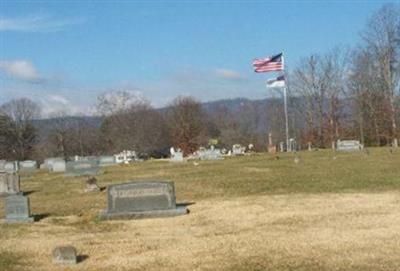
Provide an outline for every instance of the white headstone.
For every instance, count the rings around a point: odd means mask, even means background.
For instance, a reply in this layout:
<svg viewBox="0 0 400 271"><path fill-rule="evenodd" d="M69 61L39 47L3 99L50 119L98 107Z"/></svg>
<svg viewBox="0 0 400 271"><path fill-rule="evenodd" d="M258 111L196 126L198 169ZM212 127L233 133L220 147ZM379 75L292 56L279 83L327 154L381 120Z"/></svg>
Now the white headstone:
<svg viewBox="0 0 400 271"><path fill-rule="evenodd" d="M171 160L169 161L174 162L182 162L184 161L183 154L181 151L178 151L174 152L171 156Z"/></svg>
<svg viewBox="0 0 400 271"><path fill-rule="evenodd" d="M338 140L337 143L337 150L340 151L358 151L363 149L363 147L358 140Z"/></svg>

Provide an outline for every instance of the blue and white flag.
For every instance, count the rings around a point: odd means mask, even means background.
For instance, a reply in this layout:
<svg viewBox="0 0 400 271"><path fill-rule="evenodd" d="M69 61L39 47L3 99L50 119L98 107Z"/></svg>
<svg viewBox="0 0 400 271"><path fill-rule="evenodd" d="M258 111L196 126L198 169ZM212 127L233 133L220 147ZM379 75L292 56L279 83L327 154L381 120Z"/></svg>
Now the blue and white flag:
<svg viewBox="0 0 400 271"><path fill-rule="evenodd" d="M266 82L267 88L281 87L285 87L285 79L283 74L282 76L280 76L274 79L267 80L267 84Z"/></svg>

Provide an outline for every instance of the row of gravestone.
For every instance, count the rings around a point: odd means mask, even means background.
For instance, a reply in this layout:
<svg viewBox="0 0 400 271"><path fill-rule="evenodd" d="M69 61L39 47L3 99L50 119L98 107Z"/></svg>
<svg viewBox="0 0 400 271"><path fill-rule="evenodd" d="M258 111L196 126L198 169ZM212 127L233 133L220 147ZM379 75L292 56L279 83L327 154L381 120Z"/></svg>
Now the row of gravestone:
<svg viewBox="0 0 400 271"><path fill-rule="evenodd" d="M0 160L0 172L8 172L10 173L20 171L18 172L25 173L31 173L36 171L37 169L37 162L32 160L20 161L12 161Z"/></svg>
<svg viewBox="0 0 400 271"><path fill-rule="evenodd" d="M99 170L98 168L101 167L108 166L116 164L115 156L100 156L92 159L88 159L76 161L70 161L66 162L63 158L51 158L45 159L43 164L40 165L40 169L44 170L48 170L50 172L66 172L66 175L78 176L81 175L94 175L98 174ZM37 162L32 160L24 161L10 161L0 160L0 172L6 172L11 173L15 172L24 173L33 173L37 171Z"/></svg>
<svg viewBox="0 0 400 271"><path fill-rule="evenodd" d="M75 161L70 161L66 162L63 158L51 158L45 159L43 164L39 167L42 169L46 169L50 172L66 172L75 171L79 172L86 171L90 168L95 168L114 165L117 163L115 156L101 156L99 157L89 157L85 158Z"/></svg>
<svg viewBox="0 0 400 271"><path fill-rule="evenodd" d="M121 184L112 185L108 187L107 199L108 199L107 209L100 214L100 218L105 220L114 219L134 219L150 217L161 217L181 215L189 213L185 206L177 206L176 204L174 183L166 181L146 181L144 182L132 182ZM0 175L0 196L5 197L5 222L33 222L33 218L30 214L29 198L23 195L20 190L20 179L18 174L1 172ZM88 185L97 186L94 178L88 180Z"/></svg>
<svg viewBox="0 0 400 271"><path fill-rule="evenodd" d="M213 147L209 149L201 148L194 154L196 155L189 157L193 159L208 160L219 160L223 159L222 156L221 151ZM173 162L184 162L183 152L181 150L175 151L172 147L171 150L171 157L170 161Z"/></svg>

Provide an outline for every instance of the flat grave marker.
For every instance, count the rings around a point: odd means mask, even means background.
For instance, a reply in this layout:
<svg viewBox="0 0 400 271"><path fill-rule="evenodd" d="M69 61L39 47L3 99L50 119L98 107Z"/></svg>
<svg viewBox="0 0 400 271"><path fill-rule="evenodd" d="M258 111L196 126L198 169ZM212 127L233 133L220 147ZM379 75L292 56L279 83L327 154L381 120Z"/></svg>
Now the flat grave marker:
<svg viewBox="0 0 400 271"><path fill-rule="evenodd" d="M54 263L64 265L73 265L77 264L78 260L77 259L77 253L76 249L72 246L60 246L55 248L54 248L52 252L53 260Z"/></svg>
<svg viewBox="0 0 400 271"><path fill-rule="evenodd" d="M101 190L97 183L97 179L93 177L92 177L86 180L86 187L85 191L86 193L95 192L100 192Z"/></svg>

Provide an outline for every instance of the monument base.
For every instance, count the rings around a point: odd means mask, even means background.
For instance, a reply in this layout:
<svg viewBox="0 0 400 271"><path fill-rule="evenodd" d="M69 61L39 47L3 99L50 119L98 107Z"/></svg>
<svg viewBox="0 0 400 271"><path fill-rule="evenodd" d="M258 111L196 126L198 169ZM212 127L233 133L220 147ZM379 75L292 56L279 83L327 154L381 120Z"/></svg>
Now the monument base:
<svg viewBox="0 0 400 271"><path fill-rule="evenodd" d="M3 198L10 196L19 195L23 195L23 192L18 192L16 193L0 193L0 198L5 197Z"/></svg>
<svg viewBox="0 0 400 271"><path fill-rule="evenodd" d="M155 218L170 217L188 214L189 210L185 207L178 207L174 209L158 210L132 212L114 213L107 213L107 211L104 211L100 213L99 218L102 220L123 220L136 219Z"/></svg>

